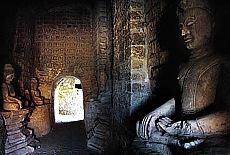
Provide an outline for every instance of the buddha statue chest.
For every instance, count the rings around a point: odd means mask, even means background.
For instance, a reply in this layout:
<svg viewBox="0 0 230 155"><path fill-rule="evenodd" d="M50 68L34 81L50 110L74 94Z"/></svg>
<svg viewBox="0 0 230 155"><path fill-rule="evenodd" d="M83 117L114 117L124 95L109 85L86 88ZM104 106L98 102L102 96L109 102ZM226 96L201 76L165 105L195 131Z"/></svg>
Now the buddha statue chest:
<svg viewBox="0 0 230 155"><path fill-rule="evenodd" d="M221 60L218 56L212 55L214 56L208 56L194 60L190 61L186 64L181 67L180 69L178 78L182 94L181 99L181 112L182 116L192 115L205 109L215 102L216 93L216 89L218 84L219 77L220 77L221 64Z"/></svg>

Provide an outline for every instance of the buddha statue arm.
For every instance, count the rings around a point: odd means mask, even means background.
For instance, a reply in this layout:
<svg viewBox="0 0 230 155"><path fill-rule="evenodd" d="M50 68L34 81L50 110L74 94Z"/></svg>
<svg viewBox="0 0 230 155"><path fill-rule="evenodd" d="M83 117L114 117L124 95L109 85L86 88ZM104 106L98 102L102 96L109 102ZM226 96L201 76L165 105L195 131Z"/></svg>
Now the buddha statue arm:
<svg viewBox="0 0 230 155"><path fill-rule="evenodd" d="M21 100L20 100L14 96L10 96L9 93L10 95L9 90L7 84L3 83L2 86L3 103L4 110L6 108L8 111L9 109L7 108L10 108L11 111L13 107L14 111L15 110L21 109L22 108L22 104Z"/></svg>
<svg viewBox="0 0 230 155"><path fill-rule="evenodd" d="M198 125L203 131L205 135L206 136L221 135L228 134L230 130L230 126L229 121L230 123L229 111L227 110L223 110L225 111L219 111L215 113L207 115L203 117L199 118L196 120Z"/></svg>
<svg viewBox="0 0 230 155"><path fill-rule="evenodd" d="M4 82L2 85L2 90L3 98L4 102L16 102L20 104L22 102L20 100L13 96L11 96L9 95L9 91L7 86Z"/></svg>
<svg viewBox="0 0 230 155"><path fill-rule="evenodd" d="M136 124L136 128L137 136L142 138L147 139L151 136L150 135L156 131L157 131L155 124L157 119L162 116L165 116L169 117L173 115L174 115L175 111L175 101L173 97L172 99L171 99L156 109L145 116L142 120L137 122Z"/></svg>
<svg viewBox="0 0 230 155"><path fill-rule="evenodd" d="M168 122L169 118L166 117L161 119L157 124L158 128L170 134L170 135L177 136L190 137L203 138L207 137L212 136L222 135L229 134L230 128L230 123L229 125L230 120L229 115L229 111L225 110L223 111L219 111L215 113L204 116L196 119L197 120L193 120L179 121L174 123Z"/></svg>

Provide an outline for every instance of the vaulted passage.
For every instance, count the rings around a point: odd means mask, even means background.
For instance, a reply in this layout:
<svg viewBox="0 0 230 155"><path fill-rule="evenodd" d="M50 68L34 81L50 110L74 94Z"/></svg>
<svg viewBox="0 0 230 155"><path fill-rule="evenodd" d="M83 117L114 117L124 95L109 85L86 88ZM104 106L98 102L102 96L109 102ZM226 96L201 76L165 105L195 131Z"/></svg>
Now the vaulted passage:
<svg viewBox="0 0 230 155"><path fill-rule="evenodd" d="M71 76L67 76L62 78L57 82L57 86L54 91L54 108L55 118L55 122L69 122L83 120L84 118L83 99L83 91L81 86L81 82L78 78Z"/></svg>

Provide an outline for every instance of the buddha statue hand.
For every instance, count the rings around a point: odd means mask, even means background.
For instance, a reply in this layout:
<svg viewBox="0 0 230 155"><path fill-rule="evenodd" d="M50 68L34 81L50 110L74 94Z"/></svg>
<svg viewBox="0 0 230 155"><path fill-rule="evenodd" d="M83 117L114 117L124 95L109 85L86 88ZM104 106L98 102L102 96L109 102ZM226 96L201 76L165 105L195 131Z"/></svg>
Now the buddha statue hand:
<svg viewBox="0 0 230 155"><path fill-rule="evenodd" d="M202 129L199 125L197 121L195 120L190 120L174 122L173 124L173 122L170 118L166 117L161 117L156 124L157 128L159 131L168 133L169 135L185 137L196 138L205 138L205 135Z"/></svg>
<svg viewBox="0 0 230 155"><path fill-rule="evenodd" d="M158 119L163 117L161 116L170 116L174 114L175 110L175 100L176 99L172 98L166 102L162 105L153 111L147 114L142 120L137 122L136 124L136 128L137 136L144 139L149 139L153 133L157 131L156 124L156 120L160 120Z"/></svg>
<svg viewBox="0 0 230 155"><path fill-rule="evenodd" d="M204 139L196 139L194 140L193 140L186 142L181 145L184 149L190 149L195 147L204 142Z"/></svg>
<svg viewBox="0 0 230 155"><path fill-rule="evenodd" d="M157 113L152 112L150 113L144 117L141 121L137 121L136 126L136 132L138 137L145 139L149 139L149 138L151 134L152 133L156 131L157 131L155 124L155 122L159 116L157 115L155 114Z"/></svg>

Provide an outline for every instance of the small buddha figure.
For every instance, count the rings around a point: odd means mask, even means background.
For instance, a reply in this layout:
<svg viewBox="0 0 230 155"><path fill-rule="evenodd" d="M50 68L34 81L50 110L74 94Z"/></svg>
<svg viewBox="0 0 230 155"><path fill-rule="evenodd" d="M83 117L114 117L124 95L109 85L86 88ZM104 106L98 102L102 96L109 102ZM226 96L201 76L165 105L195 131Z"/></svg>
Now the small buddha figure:
<svg viewBox="0 0 230 155"><path fill-rule="evenodd" d="M12 82L14 78L14 69L11 64L5 64L4 67L4 74L3 72L4 78L4 83L3 81L2 86L3 104L3 109L9 111L14 111L18 110L22 108L22 103L20 99L15 95L15 91L13 86L12 83Z"/></svg>
<svg viewBox="0 0 230 155"><path fill-rule="evenodd" d="M38 88L39 85L38 82L37 78L31 78L31 91L30 89L32 101L35 105L42 105L46 103L49 103L49 100L44 98L45 97L41 96L41 93L39 89Z"/></svg>
<svg viewBox="0 0 230 155"><path fill-rule="evenodd" d="M136 129L138 137L146 141L152 141L156 136L169 137L176 143L172 144L188 149L192 148L204 142L211 137L215 137L223 135L228 135L230 132L230 119L229 115L230 111L229 107L230 103L225 99L227 95L225 87L229 87L229 82L227 82L229 78L226 78L229 69L226 65L226 60L216 52L213 47L214 25L215 25L214 18L213 9L208 0L181 0L178 7L179 24L181 31L181 35L187 48L190 53L189 61L180 66L178 80L181 90L181 99L178 101L173 98L148 114L141 120L137 122ZM180 104L180 106L176 106L176 104ZM176 109L176 107L180 107L180 109ZM176 120L172 120L173 116ZM184 139L187 143L183 143ZM175 115L180 117L174 117Z"/></svg>

